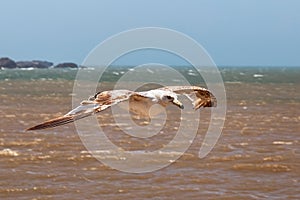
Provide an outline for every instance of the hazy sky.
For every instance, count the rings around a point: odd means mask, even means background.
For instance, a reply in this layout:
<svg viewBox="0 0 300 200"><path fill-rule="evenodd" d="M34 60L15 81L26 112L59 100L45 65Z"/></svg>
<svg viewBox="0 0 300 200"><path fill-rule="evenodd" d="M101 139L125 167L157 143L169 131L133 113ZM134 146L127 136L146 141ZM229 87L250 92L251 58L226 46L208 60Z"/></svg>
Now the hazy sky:
<svg viewBox="0 0 300 200"><path fill-rule="evenodd" d="M80 64L88 53L98 44L107 38L122 31L134 28L152 26L170 28L185 33L194 39L206 49L217 65L300 66L300 0L217 0L171 1L153 0L149 1L133 0L109 0L105 1L97 0L42 0L0 0L1 15L0 20L0 57L8 56L15 60L26 60L39 59L57 62L72 61Z"/></svg>

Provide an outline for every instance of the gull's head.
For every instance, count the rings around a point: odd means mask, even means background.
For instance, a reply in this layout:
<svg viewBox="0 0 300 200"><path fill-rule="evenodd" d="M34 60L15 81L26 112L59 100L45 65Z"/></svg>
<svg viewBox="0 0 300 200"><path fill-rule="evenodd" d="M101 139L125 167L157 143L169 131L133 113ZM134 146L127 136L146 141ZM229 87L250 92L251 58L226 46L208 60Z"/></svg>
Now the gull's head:
<svg viewBox="0 0 300 200"><path fill-rule="evenodd" d="M184 108L183 104L179 101L177 95L175 93L171 92L164 92L161 96L161 101L164 102L167 106L167 104L171 103L177 106L182 109Z"/></svg>

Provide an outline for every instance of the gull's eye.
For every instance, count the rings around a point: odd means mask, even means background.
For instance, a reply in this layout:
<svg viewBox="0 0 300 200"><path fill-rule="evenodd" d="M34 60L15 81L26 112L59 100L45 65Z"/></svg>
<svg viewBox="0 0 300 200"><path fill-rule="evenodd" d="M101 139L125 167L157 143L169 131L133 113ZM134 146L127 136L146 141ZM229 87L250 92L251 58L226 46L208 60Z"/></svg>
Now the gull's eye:
<svg viewBox="0 0 300 200"><path fill-rule="evenodd" d="M169 100L174 99L170 96L167 96L165 97Z"/></svg>

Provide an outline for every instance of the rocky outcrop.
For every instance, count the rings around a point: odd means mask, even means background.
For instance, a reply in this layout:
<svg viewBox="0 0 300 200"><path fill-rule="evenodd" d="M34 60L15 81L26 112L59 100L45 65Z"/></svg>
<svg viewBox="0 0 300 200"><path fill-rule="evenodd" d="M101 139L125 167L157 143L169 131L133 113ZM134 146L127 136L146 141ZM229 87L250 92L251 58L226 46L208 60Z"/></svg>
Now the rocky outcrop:
<svg viewBox="0 0 300 200"><path fill-rule="evenodd" d="M74 63L70 62L65 62L67 63L62 63L58 64L55 66L53 67L56 68L78 68L78 65Z"/></svg>
<svg viewBox="0 0 300 200"><path fill-rule="evenodd" d="M7 57L2 57L4 58L0 58L0 68L10 68L8 69L16 68L17 66L17 64L11 59Z"/></svg>
<svg viewBox="0 0 300 200"><path fill-rule="evenodd" d="M20 61L16 62L13 60L7 57L4 57L0 58L0 69L5 69L5 68L9 69L20 68L34 68L47 69L53 66L54 64L51 62L38 60L26 61ZM54 66L54 68L78 68L80 67L76 64L71 62L63 62L65 63L60 63Z"/></svg>
<svg viewBox="0 0 300 200"><path fill-rule="evenodd" d="M18 68L48 68L54 65L53 64L52 62L44 61L34 60L32 61L22 61L16 62Z"/></svg>

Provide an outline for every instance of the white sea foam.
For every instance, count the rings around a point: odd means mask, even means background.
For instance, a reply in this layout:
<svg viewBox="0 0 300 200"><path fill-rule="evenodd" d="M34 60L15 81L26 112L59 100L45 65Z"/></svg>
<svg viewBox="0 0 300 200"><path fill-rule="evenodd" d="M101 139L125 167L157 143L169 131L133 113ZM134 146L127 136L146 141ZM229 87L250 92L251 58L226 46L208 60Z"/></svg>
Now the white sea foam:
<svg viewBox="0 0 300 200"><path fill-rule="evenodd" d="M253 77L256 78L260 78L265 76L261 74L260 74L254 74Z"/></svg>

